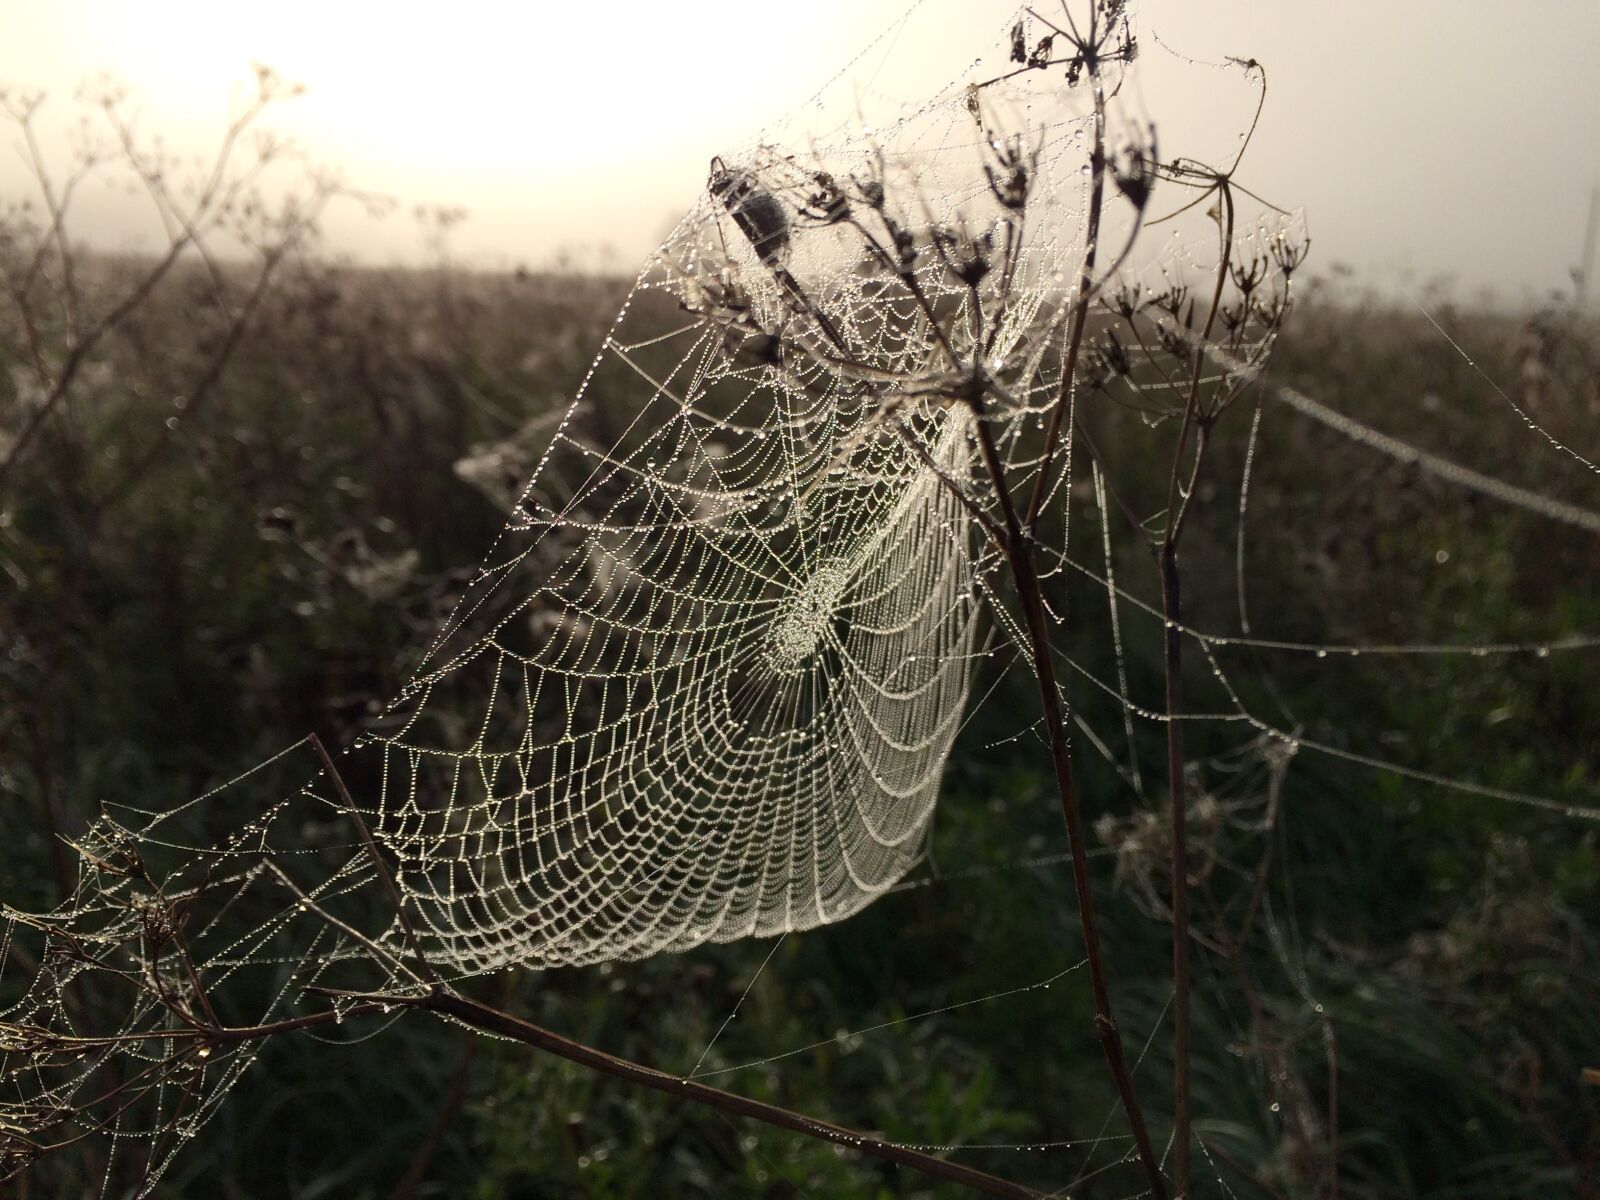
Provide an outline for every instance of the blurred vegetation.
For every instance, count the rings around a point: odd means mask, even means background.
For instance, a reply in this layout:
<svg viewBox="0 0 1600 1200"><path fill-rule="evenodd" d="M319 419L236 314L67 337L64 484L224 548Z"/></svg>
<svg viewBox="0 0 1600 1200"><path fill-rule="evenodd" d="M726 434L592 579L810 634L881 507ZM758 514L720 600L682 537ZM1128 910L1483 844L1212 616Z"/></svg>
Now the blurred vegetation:
<svg viewBox="0 0 1600 1200"><path fill-rule="evenodd" d="M68 892L76 867L63 843L106 801L164 810L234 777L312 730L343 743L402 681L494 536L629 288L617 278L354 269L296 247L239 325L254 268L181 262L106 335L0 483L0 871L9 905L44 909ZM1196 1105L1209 1170L1240 1196L1332 1196L1358 1197L1599 1195L1600 1089L1579 1086L1581 1068L1600 1064L1600 840L1593 825L1303 751L1291 757L1237 724L1198 721L1188 735L1197 878ZM579 1039L675 1072L730 1067L710 1081L910 1143L1038 1146L962 1153L989 1171L1090 1197L1124 1196L1134 1186L1093 1030L1079 944L1045 751L1026 731L1030 680L991 674L949 769L925 872L842 926L633 963L481 980L483 997ZM160 1188L167 1196L910 1197L958 1192L799 1138L721 1118L444 1025L413 1018L343 1048L281 1038ZM1464 496L1266 403L1251 470L1244 571L1254 634L1313 644L1541 642L1600 631L1600 578L1591 539ZM1575 804L1595 804L1600 723L1595 651L1411 656L1221 649L1251 708L1316 743ZM1312 283L1276 353L1274 375L1394 434L1526 487L1582 500L1594 478L1544 444L1424 318L1331 283ZM1160 906L1161 810L1079 738L1118 1007L1146 1105L1164 1138L1169 944ZM1529 316L1440 304L1433 313L1491 377L1559 437L1592 455L1600 409L1600 330L1559 307ZM1221 428L1184 560L1188 623L1237 633L1236 532L1250 415L1240 410ZM0 426L14 436L48 398L33 358L69 355L74 337L149 269L141 259L83 261L78 323L27 330L14 287L0 332ZM1138 508L1165 486L1163 456L1134 412L1094 407L1084 415L1120 492ZM1065 571L1052 578L1067 651L1087 674L1116 678L1104 589ZM1122 631L1132 694L1160 695L1160 623L1124 605ZM102 1167L91 1153L40 1168L32 1196L93 1195ZM578 417L600 441L631 403L621 379L598 376ZM1083 721L1110 745L1123 746L1119 705L1079 676L1069 683ZM1086 480L1071 493L1075 558L1099 571L1099 514ZM1145 550L1118 533L1117 582L1153 604L1156 576ZM1230 709L1202 655L1190 655L1193 710ZM1162 745L1155 728L1136 733L1138 761L1157 774ZM15 240L0 242L11 284L25 276Z"/></svg>

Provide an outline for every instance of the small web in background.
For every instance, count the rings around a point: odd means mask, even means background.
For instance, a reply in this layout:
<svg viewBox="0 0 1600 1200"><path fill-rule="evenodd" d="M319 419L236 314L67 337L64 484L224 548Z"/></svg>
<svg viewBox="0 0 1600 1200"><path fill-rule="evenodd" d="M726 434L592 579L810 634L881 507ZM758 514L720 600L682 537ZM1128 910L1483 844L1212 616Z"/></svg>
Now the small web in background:
<svg viewBox="0 0 1600 1200"><path fill-rule="evenodd" d="M398 881L427 957L446 976L632 959L716 941L786 935L839 921L878 899L1012 869L1065 875L1064 855L1036 851L1002 864L955 862L921 873L946 762L1025 642L986 523L999 519L960 386L962 365L981 361L1005 396L988 417L1008 484L1025 496L1042 469L1041 435L1059 394L1073 291L1082 263L1092 115L1056 71L1013 73L1006 34L924 102L906 104L846 78L779 130L719 155L700 199L646 267L480 573L409 686L339 762L377 836L399 862ZM1594 806L1475 782L1469 770L1396 759L1345 738L1310 734L1287 707L1263 708L1253 679L1274 674L1269 655L1335 660L1555 655L1595 649L1600 637L1582 630L1464 644L1441 639L1323 642L1271 637L1271 615L1248 607L1252 499L1279 424L1305 418L1375 453L1542 518L1594 530L1591 510L1487 477L1261 377L1291 302L1298 219L1266 205L1241 211L1229 243L1228 316L1209 335L1195 331L1219 257L1218 221L1199 208L1144 241L1129 209L1115 205L1100 238L1095 321L1056 475L1047 482L1041 553L1054 602L1097 603L1110 654L1086 654L1069 620L1056 637L1079 753L1100 756L1128 789L1127 813L1099 830L1120 881L1158 919L1164 902L1143 850L1160 838L1149 737L1168 718L1129 660L1161 635L1163 617L1137 573L1161 505L1120 491L1121 473L1088 408L1110 403L1158 435L1169 430L1192 364L1228 436L1247 440L1236 490L1237 625L1183 625L1186 646L1213 678L1182 719L1238 736L1190 765L1196 802L1216 825L1269 837L1280 817L1284 776L1309 753L1469 795L1593 820ZM5 946L46 935L31 990L7 1015L5 1120L30 1131L88 1100L112 1061L134 1085L126 1102L90 1110L54 1138L104 1133L130 1144L152 1186L258 1054L260 1044L135 1037L170 1022L170 1006L231 989L263 1027L305 1010L307 985L410 988L401 928L363 935L353 914L376 877L352 838L342 863L296 848L298 814L341 810L331 778L321 776L214 846L168 834L180 813L106 817L84 836L79 897L45 918L6 917ZM737 1084L738 1074L906 1023L1001 1009L1070 975L1080 964L1041 957L1011 986L740 1062L722 1061L713 1035L690 1073ZM1091 1140L925 1145L946 1151L1052 1150L1077 1154L1075 1183L1117 1166L1127 1141L1111 1116ZM115 1024L126 1040L88 1048L72 1040L120 980L137 997ZM1298 964L1293 920L1266 904L1262 922L1310 1012L1321 1011ZM1149 127L1114 107L1108 143L1121 154L1149 150ZM1033 189L1025 210L1006 206L1003 183L1010 163L1027 162ZM1008 740L1044 760L1038 729L1024 719ZM253 791L249 777L193 803L215 807ZM1229 87L1254 87L1246 66L1206 68ZM770 987L774 945L744 990ZM1021 16L1030 52L1050 31ZM1151 216L1185 197L1158 186ZM899 24L937 19L921 4Z"/></svg>

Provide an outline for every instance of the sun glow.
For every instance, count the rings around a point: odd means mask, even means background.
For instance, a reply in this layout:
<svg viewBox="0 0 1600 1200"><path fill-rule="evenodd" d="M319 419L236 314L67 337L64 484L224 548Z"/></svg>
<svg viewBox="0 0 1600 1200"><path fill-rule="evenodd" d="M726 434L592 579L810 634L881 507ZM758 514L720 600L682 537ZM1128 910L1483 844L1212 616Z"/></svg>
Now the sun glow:
<svg viewBox="0 0 1600 1200"><path fill-rule="evenodd" d="M66 102L79 81L105 71L127 84L143 112L143 127L185 156L214 149L231 96L246 99L252 61L267 64L309 91L272 118L315 162L337 167L352 185L411 204L464 207L472 216L454 235L457 251L485 264L542 260L561 247L615 247L618 268L642 259L706 183L706 164L798 108L838 68L863 89L916 96L961 73L969 47L988 43L1011 10L1008 3L946 2L939 21L902 22L911 0L813 0L803 6L734 6L714 0L623 0L597 7L545 0L516 5L460 0L452 5L289 0L270 5L220 5L194 0L60 0L6 5L0 47L0 86L48 90L55 143L75 115ZM1183 70L1187 55L1215 64L1237 51L1236 30L1249 27L1253 52L1270 70L1272 99L1250 150L1263 196L1300 196L1317 223L1320 256L1377 276L1452 276L1462 285L1551 286L1567 282L1600 159L1584 128L1588 53L1600 31L1600 7L1568 12L1561 38L1542 38L1540 21L1499 30L1491 0L1429 0L1400 8L1375 0L1332 6L1258 6L1247 0L1145 0L1136 7L1144 42L1139 85L1169 144L1189 144L1177 122L1234 129L1236 114L1195 111L1163 77ZM328 244L368 258L416 258L421 243L408 222L330 214ZM129 243L132 222L96 206L100 242ZM1542 67L1518 74L1516 105L1480 81L1530 61ZM0 157L0 192L27 191L21 162L8 148ZM1529 128L1567 154L1523 154ZM1403 78L1417 102L1396 108L1393 84ZM1523 219L1534 196L1544 212L1533 224ZM1473 196L1472 205L1440 203L1448 196Z"/></svg>

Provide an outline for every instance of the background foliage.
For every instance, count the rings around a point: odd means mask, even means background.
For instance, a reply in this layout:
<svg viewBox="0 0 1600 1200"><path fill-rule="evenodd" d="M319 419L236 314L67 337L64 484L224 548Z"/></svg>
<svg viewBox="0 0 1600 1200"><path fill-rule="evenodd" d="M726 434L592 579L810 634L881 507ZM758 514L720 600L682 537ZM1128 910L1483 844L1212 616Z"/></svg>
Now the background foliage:
<svg viewBox="0 0 1600 1200"><path fill-rule="evenodd" d="M70 887L70 836L106 801L164 810L235 776L311 730L343 743L401 682L494 534L628 288L621 279L504 273L360 271L300 249L286 256L239 334L230 334L250 272L180 263L107 337L0 487L0 870L10 905L45 908ZM1577 1083L1582 1066L1600 1064L1599 881L1594 827L1304 753L1283 765L1231 727L1198 725L1189 744L1205 889L1197 950L1196 1114L1215 1171L1238 1195L1316 1196L1338 1194L1371 1197L1596 1195L1600 1094ZM1031 682L1017 672L989 677L949 770L926 873L849 923L784 939L704 1062L721 1068L813 1047L712 1081L915 1144L1093 1141L1111 1109L1081 973L1037 987L1081 958L1044 749L1025 730ZM275 1044L161 1194L242 1196L913 1196L945 1194L922 1179L756 1126L744 1127L445 1026L412 1019L346 1047ZM1593 542L1472 500L1268 408L1252 476L1246 578L1255 633L1311 643L1538 641L1600 629ZM1593 652L1415 658L1259 652L1250 699L1286 708L1312 740L1430 766L1457 778L1593 804L1600 751L1600 698ZM1546 449L1424 318L1326 282L1305 294L1274 360L1275 375L1397 435L1529 488L1577 496L1592 477ZM741 943L638 963L482 980L482 995L540 1023L671 1071L691 1069L773 946ZM1168 1002L1167 930L1146 886L1166 850L1145 802L1080 739L1086 801L1099 833L1105 931L1126 1038L1137 1054ZM1541 423L1591 451L1600 404L1600 330L1569 310L1514 314L1440 303L1434 315ZM1221 439L1184 558L1189 622L1207 630L1236 624L1235 533L1247 420ZM1116 1138L1102 1145L964 1152L989 1170L1094 1197L1128 1192ZM1156 495L1165 473L1135 414L1090 403L1086 419L1124 495ZM1069 651L1096 676L1115 676L1103 592L1066 573L1052 581ZM0 343L0 425L15 431L42 402L15 289ZM1132 692L1159 694L1159 623L1125 615ZM86 307L109 307L146 263L86 257L78 279ZM36 1178L32 1195L92 1194L100 1168L91 1153ZM600 439L631 399L602 377L580 416ZM1159 1033L1138 1071L1159 1134L1168 1070ZM1118 582L1153 600L1155 568L1125 538ZM1073 491L1074 546L1096 563L1093 489ZM1116 702L1075 682L1072 696L1092 728L1118 728ZM187 401L234 336L202 411ZM1212 686L1203 660L1189 662L1197 706ZM10 239L0 244L12 285L27 273ZM46 329L31 345L59 355L71 341ZM986 996L938 1016L858 1031ZM1256 825L1280 785L1270 830ZM1154 730L1141 761L1161 761Z"/></svg>

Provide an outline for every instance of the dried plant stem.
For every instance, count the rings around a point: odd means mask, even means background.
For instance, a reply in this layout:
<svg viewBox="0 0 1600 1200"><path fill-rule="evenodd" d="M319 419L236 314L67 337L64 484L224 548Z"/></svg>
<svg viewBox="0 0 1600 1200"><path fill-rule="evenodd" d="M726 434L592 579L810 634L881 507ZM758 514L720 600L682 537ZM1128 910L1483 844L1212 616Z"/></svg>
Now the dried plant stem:
<svg viewBox="0 0 1600 1200"><path fill-rule="evenodd" d="M1067 359L1057 403L1051 414L1044 457L1025 521L1018 514L986 416L985 394L1000 385L963 363L943 329L935 307L912 274L897 268L891 255L862 225L856 226L879 261L898 276L920 306L932 334L952 367L971 378L971 388L962 395L974 412L976 435L986 474L1004 518L1001 528L901 428L902 435L969 511L1006 556L1022 604L1072 862L1075 891L1090 972L1096 1031L1155 1199L1166 1200L1166 1185L1133 1085L1111 1001L1092 888L1060 693L1051 655L1048 620L1032 547L1033 529L1047 493L1052 454L1071 400L1071 386L1092 293L1106 170L1104 150L1105 98L1098 72L1094 70L1095 126L1088 245L1068 335ZM808 309L816 306L798 285L788 285Z"/></svg>
<svg viewBox="0 0 1600 1200"><path fill-rule="evenodd" d="M1180 579L1175 544L1166 541L1161 548L1159 560L1164 628L1164 665L1167 736L1167 767L1170 803L1172 956L1173 965L1174 1149L1173 1172L1175 1195L1182 1200L1190 1195L1191 1179L1190 1142L1191 1138L1190 1011L1191 990L1188 935L1188 907L1186 801L1184 794L1184 755L1180 718L1182 649Z"/></svg>
<svg viewBox="0 0 1600 1200"><path fill-rule="evenodd" d="M1099 67L1089 70L1094 102L1092 138L1090 152L1091 184L1086 218L1085 249L1067 341L1059 394L1051 411L1044 437L1043 453L1027 510L1025 524L1030 533L1035 529L1050 487L1054 456L1068 409L1093 291L1107 169L1105 148L1106 102ZM1093 13L1091 9L1091 40L1094 36Z"/></svg>
<svg viewBox="0 0 1600 1200"><path fill-rule="evenodd" d="M1173 980L1173 1046L1174 1068L1173 1179L1176 1198L1184 1200L1192 1195L1192 1154L1191 1001L1188 859L1181 686L1182 660L1181 583L1177 548L1206 449L1209 416L1201 411L1200 384L1204 356L1196 350L1180 432L1169 478L1165 525L1158 556L1164 627L1164 689L1170 816L1170 868ZM1209 343L1228 273L1233 236L1234 206L1225 177L1219 180L1221 254L1201 341ZM1195 440L1194 457L1185 486L1183 468L1192 429Z"/></svg>
<svg viewBox="0 0 1600 1200"><path fill-rule="evenodd" d="M738 1116L747 1117L818 1140L829 1142L994 1196L1030 1200L1041 1195L1034 1190L977 1170L777 1106L675 1076L579 1043L491 1007L445 990L421 997L394 997L390 1003L426 1009L479 1030L529 1045L605 1075Z"/></svg>
<svg viewBox="0 0 1600 1200"><path fill-rule="evenodd" d="M294 237L286 237L284 241L265 250L258 272L244 303L234 315L217 349L186 396L185 420L191 420L204 402L212 395L270 290L279 265L298 244ZM149 471L171 441L175 426L161 424L150 443L128 468L93 503L93 519L98 523L107 511L119 504L147 477Z"/></svg>
<svg viewBox="0 0 1600 1200"><path fill-rule="evenodd" d="M836 1144L995 1196L1025 1200L1042 1200L1042 1194L1029 1187L776 1105L732 1093L640 1064L573 1040L445 988L423 994L364 993L312 986L305 988L306 993L359 1002L344 1015L400 1008L420 1009L445 1016L471 1028L540 1049L601 1074L725 1112L758 1120L811 1138ZM333 1012L316 1015L330 1021L336 1019Z"/></svg>
<svg viewBox="0 0 1600 1200"><path fill-rule="evenodd" d="M975 434L986 474L1004 520L1000 527L910 438L905 439L971 513L1006 556L1022 604L1062 811L1067 829L1077 901L1091 977L1097 1033L1155 1199L1166 1200L1166 1184L1137 1098L1113 1011L1090 879L1084 838L1058 684L1051 655L1048 620L1032 548L1033 524L1047 492L1050 458L1071 400L1071 383L1094 284L1095 253L1107 165L1104 150L1105 98L1097 67L1092 69L1095 103L1093 170L1087 251L1068 337L1067 365L1046 436L1046 450L1025 523L1019 515L986 414L986 394L1004 392L997 381L961 359L942 326L937 309L920 284L859 221L851 220L875 258L902 282L923 313L931 333L951 367L969 383L951 398L964 400L974 413ZM809 311L821 310L792 277L778 282ZM842 353L846 344L829 325L823 328ZM1096 36L1091 17L1090 41Z"/></svg>
<svg viewBox="0 0 1600 1200"><path fill-rule="evenodd" d="M1074 885L1095 1009L1095 1029L1155 1199L1166 1200L1166 1184L1136 1095L1113 1010L1088 865L1081 811L1078 801L1058 682L1053 665L1048 621L1030 535L1024 529L1010 495L980 397L973 400L980 451L1002 510L1006 535L1004 548L1021 604L1063 818L1066 825Z"/></svg>
<svg viewBox="0 0 1600 1200"><path fill-rule="evenodd" d="M145 301L177 261L189 243L186 237L179 237L125 297L75 341L46 396L36 408L0 461L0 481L4 480L40 429L69 392L79 372L103 337L116 328Z"/></svg>
<svg viewBox="0 0 1600 1200"><path fill-rule="evenodd" d="M331 777L341 801L359 830L365 848L374 865L407 943L420 967L422 979L437 988L438 978L423 952L418 938L404 906L402 895L392 874L333 760L317 735L311 732L308 740Z"/></svg>
<svg viewBox="0 0 1600 1200"><path fill-rule="evenodd" d="M1096 1031L1154 1197L1165 1200L1166 1186L1136 1094L1113 1012L1088 866L1082 818L1077 796L1058 683L1052 659L1048 620L1032 547L1034 532L1051 484L1054 456L1068 412L1093 289L1107 170L1105 147L1106 96L1097 56L1086 56L1093 99L1089 194L1085 233L1086 245L1067 335L1059 394L1048 419L1040 464L1024 516L1019 518L982 411L982 396L975 401L980 449L1005 519L1005 552L1021 603L1063 817L1067 830L1074 885L1091 981ZM1097 41L1097 9L1091 6L1088 39L1077 41L1080 49Z"/></svg>

